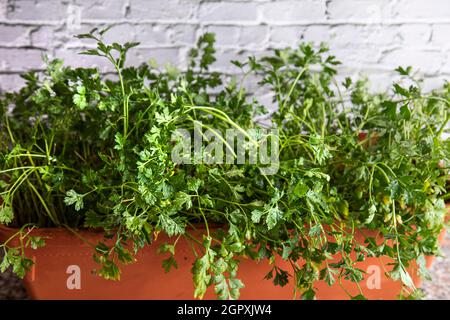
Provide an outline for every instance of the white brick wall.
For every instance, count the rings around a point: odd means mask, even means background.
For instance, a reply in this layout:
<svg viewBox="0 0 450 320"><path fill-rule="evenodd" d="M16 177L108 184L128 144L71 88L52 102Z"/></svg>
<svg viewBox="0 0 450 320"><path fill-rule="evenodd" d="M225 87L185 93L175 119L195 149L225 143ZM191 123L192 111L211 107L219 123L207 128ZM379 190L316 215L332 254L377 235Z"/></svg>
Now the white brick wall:
<svg viewBox="0 0 450 320"><path fill-rule="evenodd" d="M343 75L355 76L361 73L367 75L374 82L376 87L386 87L392 80L392 69L399 65L414 65L426 79L425 84L430 88L440 84L450 76L450 0L0 0L0 91L20 87L21 81L17 74L31 68L42 69L41 54L46 53L51 56L63 58L68 64L86 66L96 65L106 72L111 70L110 66L98 58L76 55L82 49L90 44L73 38L74 34L88 31L95 26L117 25L107 36L108 40L120 42L129 41L139 41L143 45L130 53L130 63L138 63L154 58L162 63L171 62L183 67L186 54L199 35L206 31L217 33L218 59L214 69L231 73L238 72L228 60L243 58L249 54L261 54L271 48L297 45L301 41L327 42L336 56L344 62L341 68Z"/></svg>

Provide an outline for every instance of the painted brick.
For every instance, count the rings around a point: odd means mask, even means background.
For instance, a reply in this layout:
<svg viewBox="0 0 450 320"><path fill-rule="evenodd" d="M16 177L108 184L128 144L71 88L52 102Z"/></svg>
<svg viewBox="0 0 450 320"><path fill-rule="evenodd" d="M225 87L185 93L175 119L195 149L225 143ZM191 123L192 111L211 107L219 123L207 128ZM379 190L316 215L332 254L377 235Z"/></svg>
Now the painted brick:
<svg viewBox="0 0 450 320"><path fill-rule="evenodd" d="M382 56L383 51L380 47L376 45L366 44L353 44L350 46L338 46L330 45L330 53L336 56L338 60L344 64L344 67L350 68L361 69L368 68L368 69L376 67L378 63Z"/></svg>
<svg viewBox="0 0 450 320"><path fill-rule="evenodd" d="M407 45L426 45L431 40L432 34L432 30L431 26L422 24L410 24L404 25L399 26L399 34L403 42ZM450 40L450 33L446 33L447 40ZM450 32L450 25L447 31ZM439 27L438 30L442 30Z"/></svg>
<svg viewBox="0 0 450 320"><path fill-rule="evenodd" d="M370 83L369 84L369 89L376 92L388 90L392 90L392 85L394 81L398 80L398 76L394 72L390 71L382 70L377 70L376 68L373 70L362 70L355 75L354 79L356 79L369 76ZM370 75L367 73L370 72Z"/></svg>
<svg viewBox="0 0 450 320"><path fill-rule="evenodd" d="M75 3L81 7L82 7L82 19L103 20L111 20L124 18L125 16L127 5L127 1L121 0L75 0Z"/></svg>
<svg viewBox="0 0 450 320"><path fill-rule="evenodd" d="M132 65L136 66L142 63L147 63L151 60L156 61L161 68L166 64L171 64L179 66L181 63L178 47L173 47L171 48L157 48L143 49L135 48L128 53L127 58L127 65Z"/></svg>
<svg viewBox="0 0 450 320"><path fill-rule="evenodd" d="M0 21L6 19L7 5L7 1L0 1Z"/></svg>
<svg viewBox="0 0 450 320"><path fill-rule="evenodd" d="M431 40L433 44L440 46L444 45L449 46L450 44L450 25L434 25L432 29L432 33Z"/></svg>
<svg viewBox="0 0 450 320"><path fill-rule="evenodd" d="M43 52L39 50L26 49L12 48L0 48L0 70L11 71L26 71L30 69L37 69L42 68L43 64L42 60L42 56Z"/></svg>
<svg viewBox="0 0 450 320"><path fill-rule="evenodd" d="M20 46L29 45L30 43L29 35L30 29L26 27L22 26L4 25L0 25L0 45L11 46Z"/></svg>
<svg viewBox="0 0 450 320"><path fill-rule="evenodd" d="M283 26L272 26L270 36L270 44L276 47L291 46L297 44L301 39L303 33L306 27L299 26L301 27Z"/></svg>
<svg viewBox="0 0 450 320"><path fill-rule="evenodd" d="M136 28L138 27L128 24L118 24L111 28L110 31L105 33L103 38L106 43L110 43L115 42L122 43L126 41L136 41ZM94 41L89 41L90 44ZM88 31L90 30L85 30Z"/></svg>
<svg viewBox="0 0 450 320"><path fill-rule="evenodd" d="M417 18L422 19L448 19L450 16L450 4L448 0L435 0L431 1L415 0L401 0L394 3L393 11L395 15L399 18L404 19L413 19Z"/></svg>
<svg viewBox="0 0 450 320"><path fill-rule="evenodd" d="M0 94L3 92L7 92L16 90L21 87L25 84L25 80L20 77L14 76L16 75L4 74L0 74Z"/></svg>
<svg viewBox="0 0 450 320"><path fill-rule="evenodd" d="M443 52L429 50L425 51L412 48L402 47L401 49L397 49L392 51L385 54L381 61L382 64L389 68L395 68L399 66L412 66L416 70L418 70L426 75L437 75L446 60L446 56Z"/></svg>
<svg viewBox="0 0 450 320"><path fill-rule="evenodd" d="M211 67L212 71L223 71L232 74L239 73L240 69L233 65L230 61L234 60L245 62L249 56L254 54L251 52L241 50L239 51L231 49L222 49L224 50L219 49L217 52L217 60Z"/></svg>
<svg viewBox="0 0 450 320"><path fill-rule="evenodd" d="M56 28L52 26L40 26L32 29L30 34L30 38L32 46L42 48L49 48L63 44L58 38Z"/></svg>
<svg viewBox="0 0 450 320"><path fill-rule="evenodd" d="M69 65L75 67L96 67L102 72L110 72L114 71L114 66L108 61L104 58L100 57L87 55L82 55L78 53L84 50L80 49L56 49L53 58L63 59L65 65Z"/></svg>
<svg viewBox="0 0 450 320"><path fill-rule="evenodd" d="M7 19L28 20L38 20L47 21L61 20L66 18L67 14L68 3L65 1L43 0L36 1L32 0L14 0L11 5L7 7Z"/></svg>
<svg viewBox="0 0 450 320"><path fill-rule="evenodd" d="M330 41L339 45L347 46L351 44L371 44L390 45L401 41L398 28L395 26L385 26L376 24L374 25L368 25L364 26L358 25L341 25L333 26L330 31Z"/></svg>
<svg viewBox="0 0 450 320"><path fill-rule="evenodd" d="M176 1L172 0L167 1L155 0L130 0L129 19L160 20L186 20L192 18L196 7L199 0L180 0Z"/></svg>
<svg viewBox="0 0 450 320"><path fill-rule="evenodd" d="M450 78L450 54L447 53L447 56L446 61L443 66L441 70L442 73L446 75L447 79L448 82Z"/></svg>
<svg viewBox="0 0 450 320"><path fill-rule="evenodd" d="M307 0L303 1L277 1L263 4L262 16L264 21L277 23L296 22L300 20L309 21L315 19L324 19L326 10L325 1L317 0Z"/></svg>
<svg viewBox="0 0 450 320"><path fill-rule="evenodd" d="M429 77L425 78L422 84L422 88L424 92L428 92L433 90L437 88L441 88L446 84L444 83L448 83L448 75L446 76L441 76Z"/></svg>
<svg viewBox="0 0 450 320"><path fill-rule="evenodd" d="M135 40L139 42L143 45L150 46L154 46L169 45L171 44L170 39L170 25L139 25L135 27ZM124 36L121 40L123 41Z"/></svg>
<svg viewBox="0 0 450 320"><path fill-rule="evenodd" d="M325 25L314 25L312 26L307 26L304 32L303 33L302 40L308 42L320 43L323 42L330 42L330 36L331 34L330 27Z"/></svg>
<svg viewBox="0 0 450 320"><path fill-rule="evenodd" d="M390 0L375 0L377 1L369 0L332 0L328 3L327 12L329 19L347 19L362 20L368 23L378 22L384 19L389 19L394 17L391 6L396 1Z"/></svg>
<svg viewBox="0 0 450 320"><path fill-rule="evenodd" d="M239 46L248 47L246 46L255 47L261 49L265 46L268 39L269 31L268 32L269 27L265 25L260 26L250 26L241 28L238 43Z"/></svg>
<svg viewBox="0 0 450 320"><path fill-rule="evenodd" d="M239 38L239 27L229 26L217 26L213 25L215 26L210 26L206 27L205 31L215 33L216 40L216 44L219 46L227 46L225 45L231 46L236 45Z"/></svg>
<svg viewBox="0 0 450 320"><path fill-rule="evenodd" d="M196 33L199 27L198 25L186 24L176 24L172 26L170 38L172 43L177 44L175 45L181 44L190 46L194 44L196 40Z"/></svg>
<svg viewBox="0 0 450 320"><path fill-rule="evenodd" d="M256 3L248 2L237 3L224 1L220 3L212 2L205 2L201 4L199 12L198 17L200 21L253 21L257 20L257 6L254 4Z"/></svg>

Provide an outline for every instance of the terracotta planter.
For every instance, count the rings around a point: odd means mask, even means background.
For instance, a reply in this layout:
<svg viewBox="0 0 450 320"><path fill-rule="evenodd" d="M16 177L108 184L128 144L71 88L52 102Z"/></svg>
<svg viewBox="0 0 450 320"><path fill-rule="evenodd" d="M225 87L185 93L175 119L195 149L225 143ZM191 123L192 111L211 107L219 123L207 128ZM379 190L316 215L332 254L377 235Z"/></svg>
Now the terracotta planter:
<svg viewBox="0 0 450 320"><path fill-rule="evenodd" d="M35 229L32 234L47 237L46 246L37 250L27 249L27 253L36 263L24 280L29 295L34 299L192 299L194 290L190 271L194 258L191 247L186 240L180 239L176 249L176 258L179 267L165 274L161 261L167 257L156 252L158 246L169 239L162 236L151 246L146 247L137 256L137 263L122 267L121 281L104 280L91 272L97 267L92 258L93 249L72 233L64 229ZM294 290L292 283L282 288L263 278L271 268L266 261L256 262L252 260L243 259L240 264L238 276L247 286L241 290L241 299L292 299ZM384 272L389 270L388 259L368 258L363 262L357 263L357 267L369 273L359 285L368 299L395 299L400 292L401 284L386 277ZM316 283L318 299L348 299L347 295L337 283L330 287L322 280ZM81 235L88 240L95 242L102 238L102 234L88 231L80 231ZM344 280L342 284L355 297L359 292L355 283ZM0 226L0 242L4 240L17 230ZM278 266L285 270L292 271L289 263L279 259ZM205 299L216 299L211 288ZM359 232L356 236L358 242L363 243L364 237ZM414 276L415 285L420 287L420 280ZM411 267L409 271L415 275L415 267ZM373 232L364 232L373 237ZM336 256L336 261L341 257Z"/></svg>

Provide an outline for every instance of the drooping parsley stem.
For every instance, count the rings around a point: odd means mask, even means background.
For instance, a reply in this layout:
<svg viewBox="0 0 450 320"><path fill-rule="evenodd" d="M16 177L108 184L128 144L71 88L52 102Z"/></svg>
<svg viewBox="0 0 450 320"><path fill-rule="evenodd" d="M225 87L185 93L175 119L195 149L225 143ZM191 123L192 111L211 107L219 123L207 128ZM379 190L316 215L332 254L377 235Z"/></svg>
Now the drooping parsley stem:
<svg viewBox="0 0 450 320"><path fill-rule="evenodd" d="M200 110L208 113L220 119L221 120L225 121L234 127L239 131L254 144L257 145L258 143L241 127L233 121L231 120L227 114L220 110L216 108L203 106L189 106L188 110L184 112L188 112L192 110Z"/></svg>
<svg viewBox="0 0 450 320"><path fill-rule="evenodd" d="M301 77L307 69L308 68L302 68L302 69L298 74L291 86L289 91L287 95L284 99L282 104L280 107L280 113L282 114L288 101L294 90L297 84Z"/></svg>
<svg viewBox="0 0 450 320"><path fill-rule="evenodd" d="M125 86L122 73L122 70L117 61L108 51L106 58L107 57L114 66L117 72L119 78L119 82L121 87L122 100L123 104L123 134L125 140L128 134L129 116L129 96L126 96Z"/></svg>

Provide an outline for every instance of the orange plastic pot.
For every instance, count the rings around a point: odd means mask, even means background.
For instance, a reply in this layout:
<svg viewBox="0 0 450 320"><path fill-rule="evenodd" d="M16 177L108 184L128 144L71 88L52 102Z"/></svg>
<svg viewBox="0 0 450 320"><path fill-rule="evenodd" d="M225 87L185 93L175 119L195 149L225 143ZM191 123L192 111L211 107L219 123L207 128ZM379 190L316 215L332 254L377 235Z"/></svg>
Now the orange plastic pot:
<svg viewBox="0 0 450 320"><path fill-rule="evenodd" d="M192 299L194 291L191 270L194 259L191 244L183 238L179 240L176 249L176 257L178 268L166 273L162 267L162 261L167 257L157 252L158 246L169 239L161 235L152 245L145 248L138 253L136 263L122 267L121 281L105 280L91 272L98 266L92 259L93 249L71 232L65 229L34 229L33 235L46 237L46 246L37 250L27 249L27 255L32 258L35 264L24 280L28 293L32 299ZM285 287L274 286L272 281L263 279L271 267L267 261L255 261L248 259L242 259L239 268L238 276L246 285L241 291L241 299L292 299L294 291L293 280ZM401 284L392 280L385 275L385 271L390 271L389 259L368 258L363 262L358 262L355 266L367 272L366 278L358 284L364 294L368 299L395 299L401 291ZM318 299L349 299L348 295L337 282L333 286L329 286L323 281L318 281L315 286ZM80 231L81 236L94 243L102 238L102 234L90 231ZM360 293L355 283L343 280L342 285L351 295L355 296ZM0 226L0 241L4 241L18 230ZM291 264L278 258L277 266L292 273ZM215 299L214 291L210 288L205 297L207 299ZM357 242L363 243L365 237L360 233L356 233ZM416 286L420 286L420 281L417 276L412 276ZM411 275L415 275L416 271L414 266L409 269ZM376 236L373 232L366 231L365 235ZM336 261L341 258L337 254Z"/></svg>

